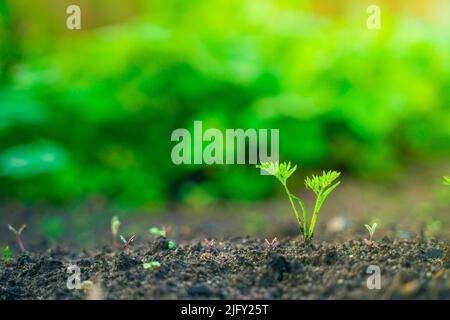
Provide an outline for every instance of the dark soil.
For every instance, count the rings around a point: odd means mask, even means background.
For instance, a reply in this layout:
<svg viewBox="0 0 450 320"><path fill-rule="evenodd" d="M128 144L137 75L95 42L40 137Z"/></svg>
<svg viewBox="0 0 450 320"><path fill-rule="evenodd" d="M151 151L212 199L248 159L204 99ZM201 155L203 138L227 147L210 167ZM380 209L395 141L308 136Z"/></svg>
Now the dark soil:
<svg viewBox="0 0 450 320"><path fill-rule="evenodd" d="M368 248L361 239L339 243L315 241L310 247L299 239L281 241L277 247L269 250L260 239L239 237L217 242L213 248L205 248L201 241L176 243L174 249L168 249L167 239L159 238L145 244L136 244L127 256L123 251L115 257L108 246L99 251L83 251L79 252L63 249L48 250L44 253L29 253L15 257L7 266L0 264L0 299L196 299L420 299L450 299L450 247L447 241L431 240L392 240L386 237L378 243L378 247ZM366 281L370 275L366 273L368 265L378 265L381 270L381 290L368 290ZM73 263L81 269L81 289L68 290L66 283L70 274L66 270ZM143 262L160 261L160 268L144 269Z"/></svg>

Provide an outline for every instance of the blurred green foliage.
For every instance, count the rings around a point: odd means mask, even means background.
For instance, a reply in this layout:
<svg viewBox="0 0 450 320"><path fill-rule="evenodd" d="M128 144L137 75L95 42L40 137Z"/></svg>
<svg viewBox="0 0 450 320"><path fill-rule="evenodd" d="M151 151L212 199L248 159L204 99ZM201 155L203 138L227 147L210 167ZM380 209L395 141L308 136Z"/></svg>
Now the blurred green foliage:
<svg viewBox="0 0 450 320"><path fill-rule="evenodd" d="M382 29L375 32L365 28L365 6L360 7L361 16L357 19L321 16L315 13L312 4L318 1L245 2L220 0L198 1L189 5L183 1L155 2L131 1L122 8L134 5L139 14L113 25L95 27L95 22L83 21L83 31L65 31L65 3L54 4L61 14L53 19L46 10L37 10L42 1L28 3L29 7L14 1L0 0L0 71L0 142L1 158L0 197L33 200L67 201L84 197L92 193L103 194L116 202L143 205L161 204L172 198L200 202L218 198L245 200L258 200L274 191L269 179L261 179L252 166L174 166L170 158L171 147L170 134L176 128L192 128L193 120L203 120L204 127L227 128L280 128L280 159L298 163L307 168L339 168L359 177L387 179L413 160L424 161L448 157L450 152L450 28L400 14L395 18L384 16ZM100 20L111 11L101 9L101 2L82 7L82 16ZM35 26L28 39L20 35L20 28ZM49 222L48 230L56 228ZM61 29L54 34L55 26Z"/></svg>
<svg viewBox="0 0 450 320"><path fill-rule="evenodd" d="M48 216L43 218L41 222L41 232L43 236L47 239L52 241L57 240L62 237L65 233L64 223L64 219L60 216L52 215L53 216Z"/></svg>

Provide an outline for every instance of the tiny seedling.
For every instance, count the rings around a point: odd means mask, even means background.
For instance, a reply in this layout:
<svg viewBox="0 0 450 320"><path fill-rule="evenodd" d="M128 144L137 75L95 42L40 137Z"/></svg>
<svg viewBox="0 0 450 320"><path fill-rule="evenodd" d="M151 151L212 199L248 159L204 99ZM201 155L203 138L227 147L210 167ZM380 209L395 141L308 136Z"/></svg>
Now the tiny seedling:
<svg viewBox="0 0 450 320"><path fill-rule="evenodd" d="M120 238L124 244L124 247L127 255L129 254L130 248L135 239L135 235L132 235L127 241L124 236L120 235Z"/></svg>
<svg viewBox="0 0 450 320"><path fill-rule="evenodd" d="M167 247L169 250L174 248L175 246L174 242L171 240L170 239L167 243Z"/></svg>
<svg viewBox="0 0 450 320"><path fill-rule="evenodd" d="M118 217L117 216L113 216L111 220L111 229L113 240L113 252L116 253L117 253L117 237L120 225L121 224Z"/></svg>
<svg viewBox="0 0 450 320"><path fill-rule="evenodd" d="M275 248L278 244L278 241L276 237L272 239L273 240L269 242L266 238L265 241L265 245L267 249L271 249Z"/></svg>
<svg viewBox="0 0 450 320"><path fill-rule="evenodd" d="M170 226L163 226L162 228L164 231L167 237L172 231L172 227Z"/></svg>
<svg viewBox="0 0 450 320"><path fill-rule="evenodd" d="M164 226L161 229L156 227L152 227L148 229L149 233L150 233L157 237L166 237L172 230L172 229L169 225L168 227Z"/></svg>
<svg viewBox="0 0 450 320"><path fill-rule="evenodd" d="M366 245L370 248L375 247L377 246L376 242L372 240L372 239L377 227L377 223L373 223L371 226L367 224L365 224L365 228L368 230L369 234L369 239L364 239Z"/></svg>
<svg viewBox="0 0 450 320"><path fill-rule="evenodd" d="M11 259L10 249L8 245L7 244L4 248L3 253L3 261L5 265L9 264L9 263Z"/></svg>
<svg viewBox="0 0 450 320"><path fill-rule="evenodd" d="M23 231L26 227L26 226L27 225L23 224L18 231L15 228L8 224L8 229L14 233L16 237L16 240L20 248L21 252L25 252L25 248L23 242L21 238L21 235Z"/></svg>
<svg viewBox="0 0 450 320"><path fill-rule="evenodd" d="M215 244L215 240L213 239L209 241L209 240L205 238L203 241L203 242L206 248L207 247L209 249L213 248Z"/></svg>
<svg viewBox="0 0 450 320"><path fill-rule="evenodd" d="M160 262L156 261L150 261L152 262L147 262L143 263L144 270L145 269L155 269L160 267L161 266Z"/></svg>
<svg viewBox="0 0 450 320"><path fill-rule="evenodd" d="M149 228L149 233L150 233L157 237L166 237L166 231L163 227L163 229L160 229L156 227L151 227L153 228Z"/></svg>
<svg viewBox="0 0 450 320"><path fill-rule="evenodd" d="M446 185L450 186L450 176L444 176L444 178L443 176L444 180L443 184Z"/></svg>
<svg viewBox="0 0 450 320"><path fill-rule="evenodd" d="M319 176L306 177L305 181L305 186L313 191L316 196L316 200L308 230L307 221L308 217L306 207L302 200L290 192L287 186L287 179L296 171L297 166L292 167L290 162L288 163L266 162L256 167L264 170L278 179L283 186L289 199L292 209L305 241L310 242L313 236L315 227L320 210L327 197L341 182L333 182L340 176L340 172L332 171L324 172ZM296 207L294 200L299 204L302 214L301 218Z"/></svg>

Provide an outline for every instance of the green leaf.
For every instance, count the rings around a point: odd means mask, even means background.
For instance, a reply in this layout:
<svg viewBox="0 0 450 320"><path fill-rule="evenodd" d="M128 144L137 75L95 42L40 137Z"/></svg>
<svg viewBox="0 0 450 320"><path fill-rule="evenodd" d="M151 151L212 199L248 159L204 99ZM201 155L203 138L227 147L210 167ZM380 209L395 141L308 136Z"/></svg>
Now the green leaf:
<svg viewBox="0 0 450 320"><path fill-rule="evenodd" d="M3 260L4 264L8 264L10 261L11 257L10 253L10 249L8 245L6 245L3 251Z"/></svg>
<svg viewBox="0 0 450 320"><path fill-rule="evenodd" d="M150 233L156 236L157 237L165 237L166 235L166 234L165 230L164 230L154 227L150 228L149 229L149 233Z"/></svg>
<svg viewBox="0 0 450 320"><path fill-rule="evenodd" d="M286 162L279 164L276 162L263 162L265 163L261 163L261 165L257 165L256 167L266 171L268 173L275 176L284 186L286 183L288 178L296 171L297 167L296 165L292 167L290 162L286 163Z"/></svg>
<svg viewBox="0 0 450 320"><path fill-rule="evenodd" d="M277 162L264 162L259 165L256 165L256 167L261 169L272 175L276 175L278 171L279 166Z"/></svg>
<svg viewBox="0 0 450 320"><path fill-rule="evenodd" d="M157 261L153 261L144 263L143 264L144 269L153 269L158 268L162 265Z"/></svg>
<svg viewBox="0 0 450 320"><path fill-rule="evenodd" d="M68 160L65 151L56 144L48 142L38 142L40 143L27 144L15 146L5 150L0 155L0 175L8 176L18 178L33 176L37 174L54 172L64 168L67 164Z"/></svg>
<svg viewBox="0 0 450 320"><path fill-rule="evenodd" d="M296 196L292 194L291 193L291 197L295 199L299 204L302 211L303 233L306 234L307 230L307 214L306 207L304 203L301 199Z"/></svg>
<svg viewBox="0 0 450 320"><path fill-rule="evenodd" d="M113 216L111 222L111 230L113 234L113 235L117 235L119 227L120 227L120 222L118 217L117 216Z"/></svg>
<svg viewBox="0 0 450 320"><path fill-rule="evenodd" d="M3 101L0 105L0 130L9 128L18 125L27 126L25 125L40 124L45 123L49 117L48 113L38 101L33 97L32 92L10 89L0 91L0 101Z"/></svg>
<svg viewBox="0 0 450 320"><path fill-rule="evenodd" d="M377 223L373 223L372 226L371 226L367 224L364 225L368 231L371 236L375 233L377 227Z"/></svg>
<svg viewBox="0 0 450 320"><path fill-rule="evenodd" d="M450 176L444 176L444 185L449 185L450 187Z"/></svg>
<svg viewBox="0 0 450 320"><path fill-rule="evenodd" d="M326 172L324 171L321 176L312 175L312 178L308 177L305 179L305 183L306 187L312 190L317 196L326 188L335 180L340 176L340 172L332 171Z"/></svg>

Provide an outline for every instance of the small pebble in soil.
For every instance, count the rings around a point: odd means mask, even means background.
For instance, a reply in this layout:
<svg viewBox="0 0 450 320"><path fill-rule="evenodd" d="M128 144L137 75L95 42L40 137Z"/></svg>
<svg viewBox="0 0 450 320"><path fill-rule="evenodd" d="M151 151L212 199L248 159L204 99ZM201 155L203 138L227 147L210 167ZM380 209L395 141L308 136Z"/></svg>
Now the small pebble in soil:
<svg viewBox="0 0 450 320"><path fill-rule="evenodd" d="M413 239L414 235L413 233L408 231L402 230L398 230L397 233L397 237L400 239L406 240L410 240Z"/></svg>
<svg viewBox="0 0 450 320"><path fill-rule="evenodd" d="M35 262L35 258L31 256L27 255L23 255L17 259L16 265L18 266L22 266L28 264L33 263Z"/></svg>
<svg viewBox="0 0 450 320"><path fill-rule="evenodd" d="M351 227L352 223L352 222L351 218L344 216L338 216L330 219L327 225L327 230L330 232L335 233L339 233L343 232Z"/></svg>
<svg viewBox="0 0 450 320"><path fill-rule="evenodd" d="M92 281L88 280L85 281L83 281L80 286L81 286L82 291L83 290L90 290L94 287L94 283Z"/></svg>
<svg viewBox="0 0 450 320"><path fill-rule="evenodd" d="M195 297L196 296L207 297L211 295L211 290L207 287L205 285L199 284L197 284L187 289L187 293L191 296Z"/></svg>
<svg viewBox="0 0 450 320"><path fill-rule="evenodd" d="M443 253L444 252L440 249L434 248L430 248L425 251L425 256L430 259L438 259L442 257Z"/></svg>
<svg viewBox="0 0 450 320"><path fill-rule="evenodd" d="M6 295L9 296L14 299L14 298L18 298L26 296L26 292L23 288L19 287L10 287L5 290Z"/></svg>

